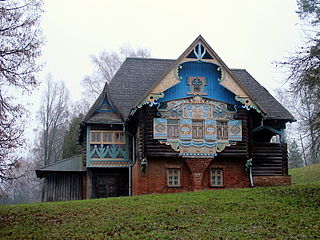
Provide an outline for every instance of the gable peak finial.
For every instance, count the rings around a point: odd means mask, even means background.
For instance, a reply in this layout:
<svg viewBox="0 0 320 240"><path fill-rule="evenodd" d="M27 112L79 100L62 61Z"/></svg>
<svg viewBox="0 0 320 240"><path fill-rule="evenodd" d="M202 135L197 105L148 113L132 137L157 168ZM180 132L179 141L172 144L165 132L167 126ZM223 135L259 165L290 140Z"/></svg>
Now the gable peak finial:
<svg viewBox="0 0 320 240"><path fill-rule="evenodd" d="M204 57L206 53L206 49L205 48L202 44L200 40L197 45L194 49L194 51L193 49L194 53L198 60L200 60Z"/></svg>

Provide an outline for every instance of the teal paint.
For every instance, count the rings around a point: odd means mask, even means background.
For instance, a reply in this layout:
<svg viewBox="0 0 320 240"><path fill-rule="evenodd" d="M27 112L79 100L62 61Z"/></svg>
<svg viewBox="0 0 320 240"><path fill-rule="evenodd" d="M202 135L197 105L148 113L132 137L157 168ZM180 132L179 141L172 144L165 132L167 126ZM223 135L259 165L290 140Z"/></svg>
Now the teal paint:
<svg viewBox="0 0 320 240"><path fill-rule="evenodd" d="M89 125L87 125L86 130L87 131L86 134L86 163L87 167L90 167L90 158L91 160L90 151L90 131L91 129Z"/></svg>
<svg viewBox="0 0 320 240"><path fill-rule="evenodd" d="M194 62L186 62L180 65L183 67L179 70L179 77L181 77L181 82L172 87L168 89L164 92L164 98L161 98L157 101L164 102L182 98L191 97L190 92L190 87L188 84L188 77L205 77L206 81L206 85L204 87L204 97L214 100L225 102L231 104L237 105L238 103L235 99L235 95L221 85L220 85L218 80L221 78L221 73L222 72L218 71L219 66L214 64L201 61Z"/></svg>

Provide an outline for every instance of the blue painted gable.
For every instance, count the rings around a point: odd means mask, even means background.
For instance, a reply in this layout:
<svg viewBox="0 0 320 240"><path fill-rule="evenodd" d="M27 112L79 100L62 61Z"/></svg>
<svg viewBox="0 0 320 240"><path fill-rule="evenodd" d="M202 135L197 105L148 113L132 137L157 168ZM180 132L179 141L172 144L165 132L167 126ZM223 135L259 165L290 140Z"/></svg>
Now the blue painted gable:
<svg viewBox="0 0 320 240"><path fill-rule="evenodd" d="M181 82L169 89L164 92L164 97L158 100L160 102L164 102L182 98L191 97L190 90L190 85L188 81L189 77L205 77L205 84L203 92L203 96L210 99L228 103L231 104L237 104L234 94L219 84L219 80L221 77L221 73L218 66L214 64L201 61L197 61L195 62L186 62L182 64L179 70L179 77L181 78Z"/></svg>
<svg viewBox="0 0 320 240"><path fill-rule="evenodd" d="M111 106L107 98L105 98L101 105L99 107L96 112L115 112Z"/></svg>

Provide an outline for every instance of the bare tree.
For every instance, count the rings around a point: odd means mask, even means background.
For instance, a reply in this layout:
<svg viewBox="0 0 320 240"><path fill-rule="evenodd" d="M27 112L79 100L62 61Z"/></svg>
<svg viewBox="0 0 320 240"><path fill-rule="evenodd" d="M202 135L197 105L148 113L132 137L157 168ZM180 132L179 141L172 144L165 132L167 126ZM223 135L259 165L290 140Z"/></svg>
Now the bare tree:
<svg viewBox="0 0 320 240"><path fill-rule="evenodd" d="M8 180L12 180L17 176L10 171L19 165L19 159L15 150L24 144L23 134L24 124L23 118L26 112L22 105L18 103L14 96L18 90L27 91L31 91L37 83L35 76L35 72L39 71L39 66L35 63L41 52L40 48L43 43L43 40L40 28L40 18L42 11L42 1L38 0L14 0L10 1L0 1L0 186Z"/></svg>
<svg viewBox="0 0 320 240"><path fill-rule="evenodd" d="M62 158L62 152L63 140L65 131L65 127L67 123L69 115L70 100L69 93L63 82L55 82L50 74L48 75L46 81L46 87L43 93L42 100L42 104L38 113L38 117L40 121L41 126L41 130L39 132L39 138L41 145L39 146L40 150L40 157L42 157L44 161L44 165L47 165L58 160Z"/></svg>
<svg viewBox="0 0 320 240"><path fill-rule="evenodd" d="M87 103L88 107L92 104L92 102L96 100L100 94L103 88L105 83L109 83L123 62L127 57L143 57L145 58L150 57L150 52L146 49L137 47L139 48L134 49L129 44L123 46L119 48L119 53L112 51L111 52L104 50L97 56L92 55L91 58L92 62L95 67L93 74L90 76L85 76L81 83L84 89L84 99Z"/></svg>
<svg viewBox="0 0 320 240"><path fill-rule="evenodd" d="M297 0L298 8L297 12L300 18L305 35L305 43L290 57L286 61L281 63L289 72L288 81L290 84L290 90L293 97L291 102L294 102L295 111L299 126L298 135L301 136L301 144L304 145L303 152L304 156L307 156L308 164L320 162L320 108L319 104L320 98L320 33L319 29L320 23L320 0Z"/></svg>

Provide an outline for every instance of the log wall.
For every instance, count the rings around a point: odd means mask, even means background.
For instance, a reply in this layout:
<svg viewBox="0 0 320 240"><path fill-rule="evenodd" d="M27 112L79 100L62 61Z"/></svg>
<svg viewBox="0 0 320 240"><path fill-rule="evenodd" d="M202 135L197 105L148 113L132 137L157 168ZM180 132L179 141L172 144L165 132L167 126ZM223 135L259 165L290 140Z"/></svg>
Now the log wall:
<svg viewBox="0 0 320 240"><path fill-rule="evenodd" d="M279 176L288 175L288 169L287 148L286 144L277 143L261 142L255 142L252 146L251 150L253 161L253 175L258 176Z"/></svg>
<svg viewBox="0 0 320 240"><path fill-rule="evenodd" d="M45 178L44 185L45 183L44 190L44 201L58 201L77 200L81 200L83 195L83 188L82 184L83 182L83 174L76 173L72 173L68 172L69 173L49 173Z"/></svg>

